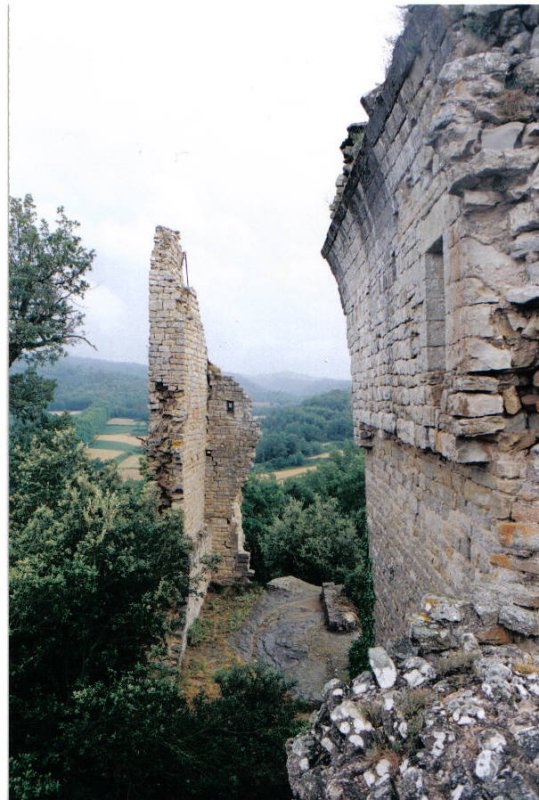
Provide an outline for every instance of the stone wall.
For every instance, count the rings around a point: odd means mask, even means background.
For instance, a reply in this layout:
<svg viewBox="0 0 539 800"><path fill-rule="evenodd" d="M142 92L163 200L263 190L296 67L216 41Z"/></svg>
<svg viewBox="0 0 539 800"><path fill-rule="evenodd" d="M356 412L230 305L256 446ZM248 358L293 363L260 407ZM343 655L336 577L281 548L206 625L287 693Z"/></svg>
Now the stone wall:
<svg viewBox="0 0 539 800"><path fill-rule="evenodd" d="M241 516L242 486L246 479L252 460L258 437L258 426L253 420L251 402L238 383L231 378L223 375L218 368L210 364L208 370L208 437L206 453L206 495L205 520L212 537L212 550L220 559L213 579L223 585L247 580L249 573L249 554L245 551Z"/></svg>
<svg viewBox="0 0 539 800"><path fill-rule="evenodd" d="M184 532L192 543L191 566L191 592L186 609L186 628L198 614L210 579L227 584L246 580L249 570L249 556L244 552L241 522L241 490L254 454L259 429L253 419L251 402L239 385L208 363L206 343L196 293L186 285L183 272L183 255L179 233L157 226L150 270L149 429L147 444L148 468L160 488L163 507L182 508ZM207 568L212 556L220 556L213 573ZM183 631L179 631L180 653L183 648Z"/></svg>
<svg viewBox="0 0 539 800"><path fill-rule="evenodd" d="M353 378L353 405L356 440L367 448L367 498L377 596L377 637L403 632L406 618L427 591L489 591L501 617L515 633L538 635L539 469L539 325L537 313L539 298L539 132L537 91L539 84L539 8L534 6L411 6L384 84L362 100L370 122L352 126L342 147L345 163L323 252L336 278L346 319Z"/></svg>

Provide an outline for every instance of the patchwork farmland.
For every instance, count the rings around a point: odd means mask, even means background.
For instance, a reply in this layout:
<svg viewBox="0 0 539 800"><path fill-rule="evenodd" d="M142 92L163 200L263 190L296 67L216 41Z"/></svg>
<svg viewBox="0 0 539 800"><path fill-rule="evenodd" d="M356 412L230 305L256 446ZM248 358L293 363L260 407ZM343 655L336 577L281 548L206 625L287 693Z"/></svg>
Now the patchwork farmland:
<svg viewBox="0 0 539 800"><path fill-rule="evenodd" d="M131 418L115 418L110 418L89 444L88 453L91 458L115 462L123 479L142 480L142 475L140 469L140 459L144 452L143 439L147 431L147 425L145 421Z"/></svg>

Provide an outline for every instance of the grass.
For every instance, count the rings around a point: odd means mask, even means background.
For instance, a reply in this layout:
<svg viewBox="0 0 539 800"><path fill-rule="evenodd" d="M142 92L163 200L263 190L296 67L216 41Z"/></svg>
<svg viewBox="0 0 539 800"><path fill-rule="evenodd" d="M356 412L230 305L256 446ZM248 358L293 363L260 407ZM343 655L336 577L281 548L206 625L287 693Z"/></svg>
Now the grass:
<svg viewBox="0 0 539 800"><path fill-rule="evenodd" d="M532 661L518 661L513 663L514 670L521 674L526 675L531 675L539 672L539 664Z"/></svg>
<svg viewBox="0 0 539 800"><path fill-rule="evenodd" d="M89 447L86 451L88 456L92 459L97 459L108 462L111 461L117 462L125 457L123 453L115 449L111 448L104 448L94 449L93 447Z"/></svg>
<svg viewBox="0 0 539 800"><path fill-rule="evenodd" d="M219 687L212 678L218 671L243 662L230 645L230 636L241 628L261 592L260 587L250 587L246 589L228 587L220 591L211 591L207 594L200 615L190 628L187 647L183 662L180 681L188 699L192 700L200 691L204 691L209 697L216 697L219 693Z"/></svg>
<svg viewBox="0 0 539 800"><path fill-rule="evenodd" d="M425 688L408 688L403 691L398 703L399 708L405 719L410 720L431 703L435 697L434 693L431 689Z"/></svg>

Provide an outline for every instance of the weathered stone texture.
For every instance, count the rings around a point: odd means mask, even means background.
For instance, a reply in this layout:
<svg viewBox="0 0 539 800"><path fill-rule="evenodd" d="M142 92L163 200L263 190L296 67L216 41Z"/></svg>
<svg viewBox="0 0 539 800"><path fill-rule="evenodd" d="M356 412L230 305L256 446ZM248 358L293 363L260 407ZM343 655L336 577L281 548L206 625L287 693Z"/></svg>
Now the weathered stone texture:
<svg viewBox="0 0 539 800"><path fill-rule="evenodd" d="M258 427L253 419L251 402L238 383L231 378L223 375L218 368L210 364L208 368L208 418L206 454L205 522L212 535L212 552L220 557L214 580L222 584L233 583L247 578L249 571L249 554L244 551L244 540L241 516L242 487L247 477L258 439Z"/></svg>
<svg viewBox="0 0 539 800"><path fill-rule="evenodd" d="M370 120L344 143L345 169L338 186L332 221L323 250L337 281L346 318L353 382L353 406L356 440L371 450L367 458L367 496L378 602L377 633L383 637L403 629L406 615L428 589L462 591L475 583L492 586L510 602L520 586L530 595L536 592L538 475L536 444L539 434L537 385L535 378L539 356L538 298L539 294L539 159L538 114L539 60L534 50L539 18L533 7L412 6L385 82L363 101ZM518 546L510 536L501 536L500 526L519 519L532 526L534 533Z"/></svg>
<svg viewBox="0 0 539 800"><path fill-rule="evenodd" d="M311 715L309 729L287 743L287 768L293 798L300 800L432 800L484 798L535 800L539 797L539 661L506 640L493 641L472 604L442 596L426 596L420 612L413 616L408 635L383 647L369 649L370 670L357 675L349 685L335 678L324 686L324 704Z"/></svg>
<svg viewBox="0 0 539 800"><path fill-rule="evenodd" d="M245 580L249 571L249 556L244 552L241 522L241 490L254 454L259 428L253 420L251 402L239 385L208 363L206 343L196 293L185 284L183 273L183 253L178 232L157 226L150 270L149 429L147 444L148 468L160 487L163 507L182 508L184 532L191 542L191 591L185 612L187 628L198 614L210 577L217 582L228 583ZM220 557L212 575L207 565L211 555Z"/></svg>

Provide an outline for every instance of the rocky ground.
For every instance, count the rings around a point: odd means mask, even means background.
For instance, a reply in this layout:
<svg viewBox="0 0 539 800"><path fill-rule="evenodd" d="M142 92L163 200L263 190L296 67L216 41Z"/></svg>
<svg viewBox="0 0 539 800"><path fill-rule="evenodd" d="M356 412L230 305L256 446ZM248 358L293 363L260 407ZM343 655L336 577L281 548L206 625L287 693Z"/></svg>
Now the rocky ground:
<svg viewBox="0 0 539 800"><path fill-rule="evenodd" d="M349 684L333 679L324 688L324 704L311 716L311 729L288 743L288 773L294 797L303 800L436 800L444 797L453 800L536 800L539 796L539 657L515 644L479 644L482 623L471 603L429 596L412 622L410 635L385 648L370 649L371 671L360 674Z"/></svg>
<svg viewBox="0 0 539 800"><path fill-rule="evenodd" d="M260 660L281 671L288 677L296 682L294 692L306 700L317 702L322 700L322 690L327 680L347 675L348 649L358 632L332 632L326 629L324 612L320 598L321 588L289 576L272 580L251 610L249 615L230 642L243 661Z"/></svg>

